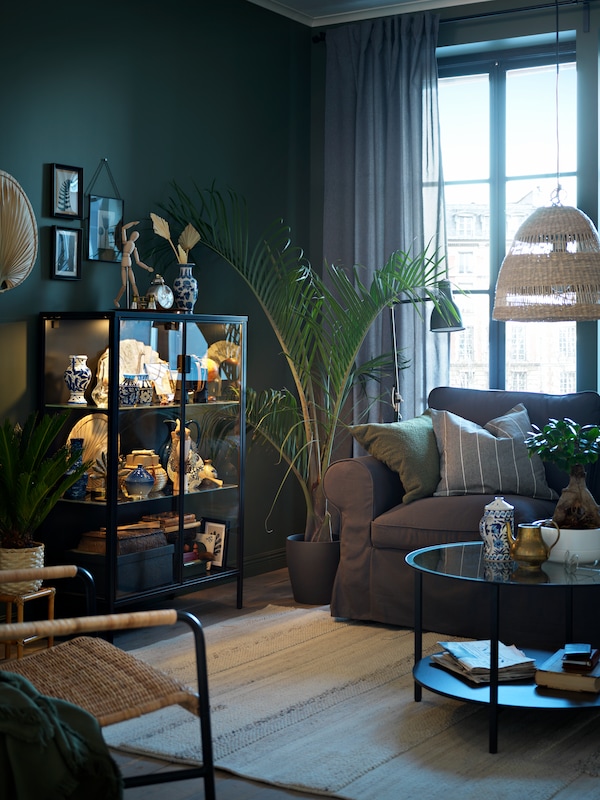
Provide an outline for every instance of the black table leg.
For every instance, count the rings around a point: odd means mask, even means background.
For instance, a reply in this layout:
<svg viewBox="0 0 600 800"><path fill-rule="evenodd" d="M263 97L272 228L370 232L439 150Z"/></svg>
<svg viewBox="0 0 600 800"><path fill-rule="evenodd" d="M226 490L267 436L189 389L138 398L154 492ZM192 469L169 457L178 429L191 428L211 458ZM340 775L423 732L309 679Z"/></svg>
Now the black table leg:
<svg viewBox="0 0 600 800"><path fill-rule="evenodd" d="M497 753L498 743L498 661L499 639L499 584L493 584L491 588L492 593L490 630L491 636L490 665L489 710L489 753Z"/></svg>
<svg viewBox="0 0 600 800"><path fill-rule="evenodd" d="M415 607L414 620L415 618L414 637L414 666L418 664L422 657L422 573L415 570L415 595L414 599ZM414 698L415 702L420 702L422 698L422 687L415 679L414 684Z"/></svg>

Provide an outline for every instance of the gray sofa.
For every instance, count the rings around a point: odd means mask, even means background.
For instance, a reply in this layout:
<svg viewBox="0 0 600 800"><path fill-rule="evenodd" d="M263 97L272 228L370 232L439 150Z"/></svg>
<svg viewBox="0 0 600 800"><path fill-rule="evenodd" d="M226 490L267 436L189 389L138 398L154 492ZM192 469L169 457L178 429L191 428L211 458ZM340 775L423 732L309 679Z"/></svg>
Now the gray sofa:
<svg viewBox="0 0 600 800"><path fill-rule="evenodd" d="M332 595L331 614L337 617L374 621L409 627L414 625L414 572L405 562L406 554L415 549L443 543L480 540L478 527L485 506L498 493L455 496L426 496L409 503L402 502L405 489L398 474L371 455L339 460L330 466L324 478L325 494L340 514L340 562ZM541 427L551 418L569 417L582 424L600 423L600 396L593 391L563 395L438 387L429 396L429 408L446 410L482 426L520 403L527 408L531 422ZM508 644L526 642L531 646L558 647L564 642L565 594L563 589L549 586L501 588L501 639ZM485 585L427 575L424 579L424 626L433 631L467 637L487 638L489 629L489 595ZM598 589L585 587L576 597L574 636L600 644L600 615L596 612ZM506 493L505 498L514 506L516 524L551 517L556 501ZM544 465L548 485L559 494L568 481L567 475L551 465ZM597 501L600 496L600 470L594 465L588 470L588 484Z"/></svg>

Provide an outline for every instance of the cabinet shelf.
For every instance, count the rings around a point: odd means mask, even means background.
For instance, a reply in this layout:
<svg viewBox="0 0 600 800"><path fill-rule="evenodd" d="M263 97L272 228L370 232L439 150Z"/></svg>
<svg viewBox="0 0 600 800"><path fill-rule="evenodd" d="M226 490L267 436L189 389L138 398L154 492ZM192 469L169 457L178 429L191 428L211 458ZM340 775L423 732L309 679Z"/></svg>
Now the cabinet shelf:
<svg viewBox="0 0 600 800"><path fill-rule="evenodd" d="M48 563L78 563L93 572L102 608L109 610L145 599L170 595L219 580L237 581L237 605L241 608L243 579L243 501L245 453L246 317L221 315L186 315L117 310L85 314L74 312L40 314L40 409L44 412L69 414L60 445L83 437L83 458L90 463L87 491L81 498L60 500L42 530ZM122 528L135 525L146 515L169 517L169 533L163 544L139 540L139 552L120 554ZM147 498L128 498L123 488L123 465L127 456L128 469L137 458L161 484ZM84 391L86 403L72 403L64 374L73 354L85 354L92 378ZM118 389L125 375L147 375L153 386L153 402L122 405ZM218 566L207 570L205 560L183 560L191 546L218 550ZM78 545L92 531L106 531L105 553L87 552ZM200 483L202 462L189 471L197 458L211 463L223 485ZM193 446L178 453L179 443L188 437ZM187 476L185 491L179 492L178 477ZM173 455L167 475L164 469L169 453Z"/></svg>

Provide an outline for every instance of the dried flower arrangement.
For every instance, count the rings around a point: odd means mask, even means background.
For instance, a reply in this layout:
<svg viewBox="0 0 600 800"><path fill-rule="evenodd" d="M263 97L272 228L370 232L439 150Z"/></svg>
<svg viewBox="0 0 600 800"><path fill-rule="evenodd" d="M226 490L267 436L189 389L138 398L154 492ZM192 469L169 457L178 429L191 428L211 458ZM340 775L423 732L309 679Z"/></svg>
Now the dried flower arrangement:
<svg viewBox="0 0 600 800"><path fill-rule="evenodd" d="M194 246L200 241L200 234L189 222L179 237L177 246L176 248L171 238L169 223L163 218L151 212L150 215L153 225L153 229L156 234L168 241L176 257L179 264L185 264L189 263L189 253Z"/></svg>

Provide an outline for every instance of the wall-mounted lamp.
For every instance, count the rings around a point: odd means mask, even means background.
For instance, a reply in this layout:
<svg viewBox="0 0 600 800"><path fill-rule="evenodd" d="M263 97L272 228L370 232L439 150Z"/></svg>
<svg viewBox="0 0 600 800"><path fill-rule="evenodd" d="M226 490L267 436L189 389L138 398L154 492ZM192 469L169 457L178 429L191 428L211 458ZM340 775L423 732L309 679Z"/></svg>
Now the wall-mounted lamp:
<svg viewBox="0 0 600 800"><path fill-rule="evenodd" d="M451 285L449 280L445 279L439 281L436 291L438 304L432 311L430 322L430 331L438 333L445 332L458 332L464 330L464 326L460 311L453 298Z"/></svg>
<svg viewBox="0 0 600 800"><path fill-rule="evenodd" d="M448 279L442 279L437 284L434 290L436 305L433 309L430 320L430 331L436 333L450 333L465 330L460 311L453 298L451 284ZM394 409L398 422L402 419L400 408L402 397L400 393L400 366L398 355L397 335L394 310L395 306L391 306L391 325L395 372L395 384L392 390L391 404ZM398 304L405 304L417 302L426 302L434 299L426 295L425 297L398 300Z"/></svg>

